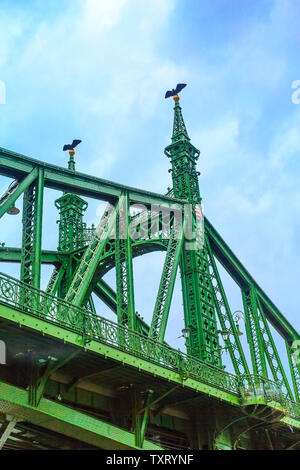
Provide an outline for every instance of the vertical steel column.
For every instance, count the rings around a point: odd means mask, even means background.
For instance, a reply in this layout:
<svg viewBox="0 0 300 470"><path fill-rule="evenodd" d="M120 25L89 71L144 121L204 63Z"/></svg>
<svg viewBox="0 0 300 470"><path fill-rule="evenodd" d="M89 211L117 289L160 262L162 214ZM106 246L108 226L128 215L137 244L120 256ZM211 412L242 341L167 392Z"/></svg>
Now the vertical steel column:
<svg viewBox="0 0 300 470"><path fill-rule="evenodd" d="M146 402L145 405L145 409L142 420L140 433L141 437L141 440L140 444L142 448L145 438L147 428L149 420L150 414L150 407L151 401L154 391L150 389L147 392Z"/></svg>
<svg viewBox="0 0 300 470"><path fill-rule="evenodd" d="M24 193L23 206L23 215L22 219L23 229L22 241L21 262L21 281L38 288L40 287L41 269L41 255L42 233L43 205L44 179L44 170L40 168L38 171L37 181L35 181L28 187Z"/></svg>
<svg viewBox="0 0 300 470"><path fill-rule="evenodd" d="M33 286L40 289L41 267L41 260L42 238L43 207L44 185L44 169L39 169L37 181L36 193L35 210L34 242L33 249L33 261L32 270Z"/></svg>
<svg viewBox="0 0 300 470"><path fill-rule="evenodd" d="M42 224L43 206L44 174L43 169L39 169L37 181L32 183L24 193L22 222L23 226L21 261L21 271L20 276L22 281L33 286L38 288L40 287L41 257Z"/></svg>
<svg viewBox="0 0 300 470"><path fill-rule="evenodd" d="M24 193L23 202L23 210L22 223L23 227L22 238L21 263L21 268L20 277L21 281L32 285L32 254L34 231L35 207L35 183L32 183L29 187Z"/></svg>
<svg viewBox="0 0 300 470"><path fill-rule="evenodd" d="M185 327L190 331L189 337L186 342L188 353L218 367L222 366L218 336L212 285L210 279L208 256L206 248L191 247L184 243L180 262L180 269L183 295ZM174 96L175 103L172 142L165 150L165 154L171 161L174 196L188 201L192 209L190 224L193 231L196 227L196 217L195 212L197 205L201 204L201 200L196 165L200 152L191 144L183 118L178 96Z"/></svg>
<svg viewBox="0 0 300 470"><path fill-rule="evenodd" d="M170 309L176 276L179 262L181 254L184 237L184 224L181 229L175 225L177 224L175 217L170 237L164 265L156 301L150 329L149 332L149 337L158 341L163 342L167 325L168 317Z"/></svg>
<svg viewBox="0 0 300 470"><path fill-rule="evenodd" d="M132 262L132 243L129 228L130 221L129 206L129 200L128 196L125 196L117 218L116 229L115 255L116 277L116 289L117 313L118 323L122 326L128 326L131 330L136 330L136 320L134 296L133 265Z"/></svg>
<svg viewBox="0 0 300 470"><path fill-rule="evenodd" d="M295 358L292 346L295 343L289 344L286 340L286 347L289 364L292 381L296 402L300 403L300 354L297 354ZM299 361L298 368L296 362ZM299 341L298 339L299 343L300 345L300 339Z"/></svg>

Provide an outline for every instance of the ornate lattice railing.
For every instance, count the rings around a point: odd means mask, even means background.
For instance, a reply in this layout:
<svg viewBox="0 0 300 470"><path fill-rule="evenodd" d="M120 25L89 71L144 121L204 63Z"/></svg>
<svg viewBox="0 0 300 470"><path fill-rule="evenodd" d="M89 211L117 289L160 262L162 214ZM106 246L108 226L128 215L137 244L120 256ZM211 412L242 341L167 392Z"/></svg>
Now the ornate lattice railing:
<svg viewBox="0 0 300 470"><path fill-rule="evenodd" d="M261 376L253 375L244 375L241 380L240 392L243 399L245 403L250 399L258 399L263 398L269 403L273 402L281 405L285 413L295 418L300 419L300 404L292 401L288 399L287 395L279 385L279 384L271 380Z"/></svg>
<svg viewBox="0 0 300 470"><path fill-rule="evenodd" d="M188 356L165 345L150 339L140 334L118 325L111 321L93 314L81 308L76 307L63 300L27 285L7 275L0 273L0 301L17 309L72 330L82 334L84 341L95 340L117 348L156 364L178 372L183 379L190 377L235 394L239 391L237 378L233 375L222 370L210 366L199 360Z"/></svg>
<svg viewBox="0 0 300 470"><path fill-rule="evenodd" d="M251 376L245 377L242 381L232 374L207 364L202 361L178 351L119 325L42 291L34 288L5 274L0 273L0 302L27 313L81 334L85 343L94 340L122 350L136 357L140 357L148 361L177 372L183 380L190 378L236 395L240 395L242 391L258 395L264 394L268 401L284 402L288 414L294 417L300 417L300 405L287 401L276 384L264 378ZM274 389L278 395L274 397Z"/></svg>

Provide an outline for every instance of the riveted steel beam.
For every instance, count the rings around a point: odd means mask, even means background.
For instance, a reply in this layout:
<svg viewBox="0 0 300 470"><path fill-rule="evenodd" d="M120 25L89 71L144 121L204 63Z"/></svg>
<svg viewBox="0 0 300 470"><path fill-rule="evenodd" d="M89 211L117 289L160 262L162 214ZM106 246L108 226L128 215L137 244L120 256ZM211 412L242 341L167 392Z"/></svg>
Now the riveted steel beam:
<svg viewBox="0 0 300 470"><path fill-rule="evenodd" d="M19 263L21 262L21 249L16 247L5 246L0 248L0 262ZM60 262L61 258L65 257L66 255L61 254L56 251L52 250L41 250L41 264L47 264L52 265Z"/></svg>
<svg viewBox="0 0 300 470"><path fill-rule="evenodd" d="M163 343L167 324L174 287L184 239L184 223L181 228L173 226L169 241L163 269L158 292L155 304L151 325L149 333L149 337L157 340ZM176 225L176 219L174 223Z"/></svg>
<svg viewBox="0 0 300 470"><path fill-rule="evenodd" d="M22 420L36 424L40 426L96 446L101 449L114 450L125 450L136 449L134 434L130 432L94 417L88 415L57 402L42 398L37 408L28 404L26 390L21 389L12 385L0 381L0 406L6 409L9 414ZM164 450L160 446L145 439L144 444L144 450Z"/></svg>
<svg viewBox="0 0 300 470"><path fill-rule="evenodd" d="M0 450L2 450L6 442L9 438L15 427L18 421L19 420L15 417L11 417L8 422L6 427L0 438Z"/></svg>
<svg viewBox="0 0 300 470"><path fill-rule="evenodd" d="M71 171L65 168L45 163L8 150L0 147L0 175L23 178L36 168L43 168L45 172L45 186L51 188L63 191L76 193L83 196L114 202L120 197L122 192L128 192L131 202L144 204L148 207L152 204L159 204L166 207L171 207L176 203L182 204L186 201L139 189L123 185L85 174Z"/></svg>
<svg viewBox="0 0 300 470"><path fill-rule="evenodd" d="M115 259L116 275L116 291L117 313L118 323L123 326L128 326L131 330L136 330L136 318L134 296L133 265L132 262L132 241L128 229L130 221L129 206L129 202L128 195L125 195L120 202L118 214L116 221Z"/></svg>

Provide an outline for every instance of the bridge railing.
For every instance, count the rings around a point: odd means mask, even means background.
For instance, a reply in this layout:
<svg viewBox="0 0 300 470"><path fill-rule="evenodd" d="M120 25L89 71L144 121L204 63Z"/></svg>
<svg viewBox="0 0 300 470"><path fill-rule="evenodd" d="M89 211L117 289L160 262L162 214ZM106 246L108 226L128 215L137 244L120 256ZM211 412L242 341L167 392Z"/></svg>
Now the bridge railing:
<svg viewBox="0 0 300 470"><path fill-rule="evenodd" d="M0 273L0 301L5 303L19 310L25 311L27 313L47 320L53 322L70 327L74 330L78 331L82 329L84 313L84 310L66 302L65 301L43 291L27 285L27 284L7 275Z"/></svg>
<svg viewBox="0 0 300 470"><path fill-rule="evenodd" d="M289 415L300 418L300 405L287 400L276 383L262 377L250 376L240 378L193 357L187 355L166 345L150 339L143 335L118 325L111 321L75 306L61 299L26 284L6 274L0 273L0 302L39 318L79 333L83 338L83 342L87 343L92 340L97 341L126 352L130 354L178 373L183 381L190 378L227 392L241 396L265 396L268 401L274 401L285 406Z"/></svg>
<svg viewBox="0 0 300 470"><path fill-rule="evenodd" d="M182 380L190 378L203 382L220 389L237 394L239 389L237 377L227 372L207 364L202 361L187 355L166 345L150 339L145 336L123 327L101 317L89 315L86 319L86 331L91 333L92 338L131 353L136 357L140 357L148 361L176 371L181 376Z"/></svg>
<svg viewBox="0 0 300 470"><path fill-rule="evenodd" d="M300 419L300 404L290 400L277 383L267 378L261 376L255 375L244 376L241 380L241 385L240 390L242 398L246 401L252 398L262 398L266 399L267 403L271 402L276 403L280 405L286 413L295 418Z"/></svg>
<svg viewBox="0 0 300 470"><path fill-rule="evenodd" d="M111 321L75 306L63 300L28 285L6 274L0 273L0 302L7 304L30 315L36 316L42 319L80 333L85 341L95 340L117 348L139 357L177 372L183 380L189 377L226 391L237 394L239 390L237 377L227 372L212 366L165 345L150 339L143 335L118 325Z"/></svg>

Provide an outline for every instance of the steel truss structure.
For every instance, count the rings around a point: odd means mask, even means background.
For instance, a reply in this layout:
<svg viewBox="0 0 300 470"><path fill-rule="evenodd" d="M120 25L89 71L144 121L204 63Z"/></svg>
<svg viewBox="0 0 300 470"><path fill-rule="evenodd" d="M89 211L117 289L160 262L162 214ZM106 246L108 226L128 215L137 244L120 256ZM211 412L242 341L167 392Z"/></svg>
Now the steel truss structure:
<svg viewBox="0 0 300 470"><path fill-rule="evenodd" d="M0 448L7 449L235 449L295 449L300 447L300 336L251 276L208 220L203 217L196 165L200 152L191 144L176 94L172 140L164 154L170 159L173 187L165 196L122 185L77 172L72 156L68 168L62 168L0 148L0 175L16 179L17 185L0 200L0 218L4 219L17 200L23 195L22 248L0 246L0 262L20 263L20 279L0 272L0 338L5 344L6 362L0 366ZM166 252L151 323L147 324L135 310L133 258L155 251ZM186 354L169 346L165 339L176 276L181 278ZM54 202L59 212L57 250L42 249L43 197L45 188L59 190L63 195ZM219 264L225 269L240 289L248 348L241 342L241 333L222 281ZM83 217L88 204L83 197L106 201L107 205L98 227L87 227ZM94 304L95 295L117 315L115 323L103 317ZM53 265L53 270L45 290L41 289L41 264ZM103 276L115 267L116 290L104 281ZM234 373L226 371L222 354L225 348ZM136 215L131 212L131 204L143 204L143 210ZM287 354L283 359L282 347L273 336L276 329ZM183 216L186 206L190 208L189 216ZM201 232L198 218L203 222Z"/></svg>

